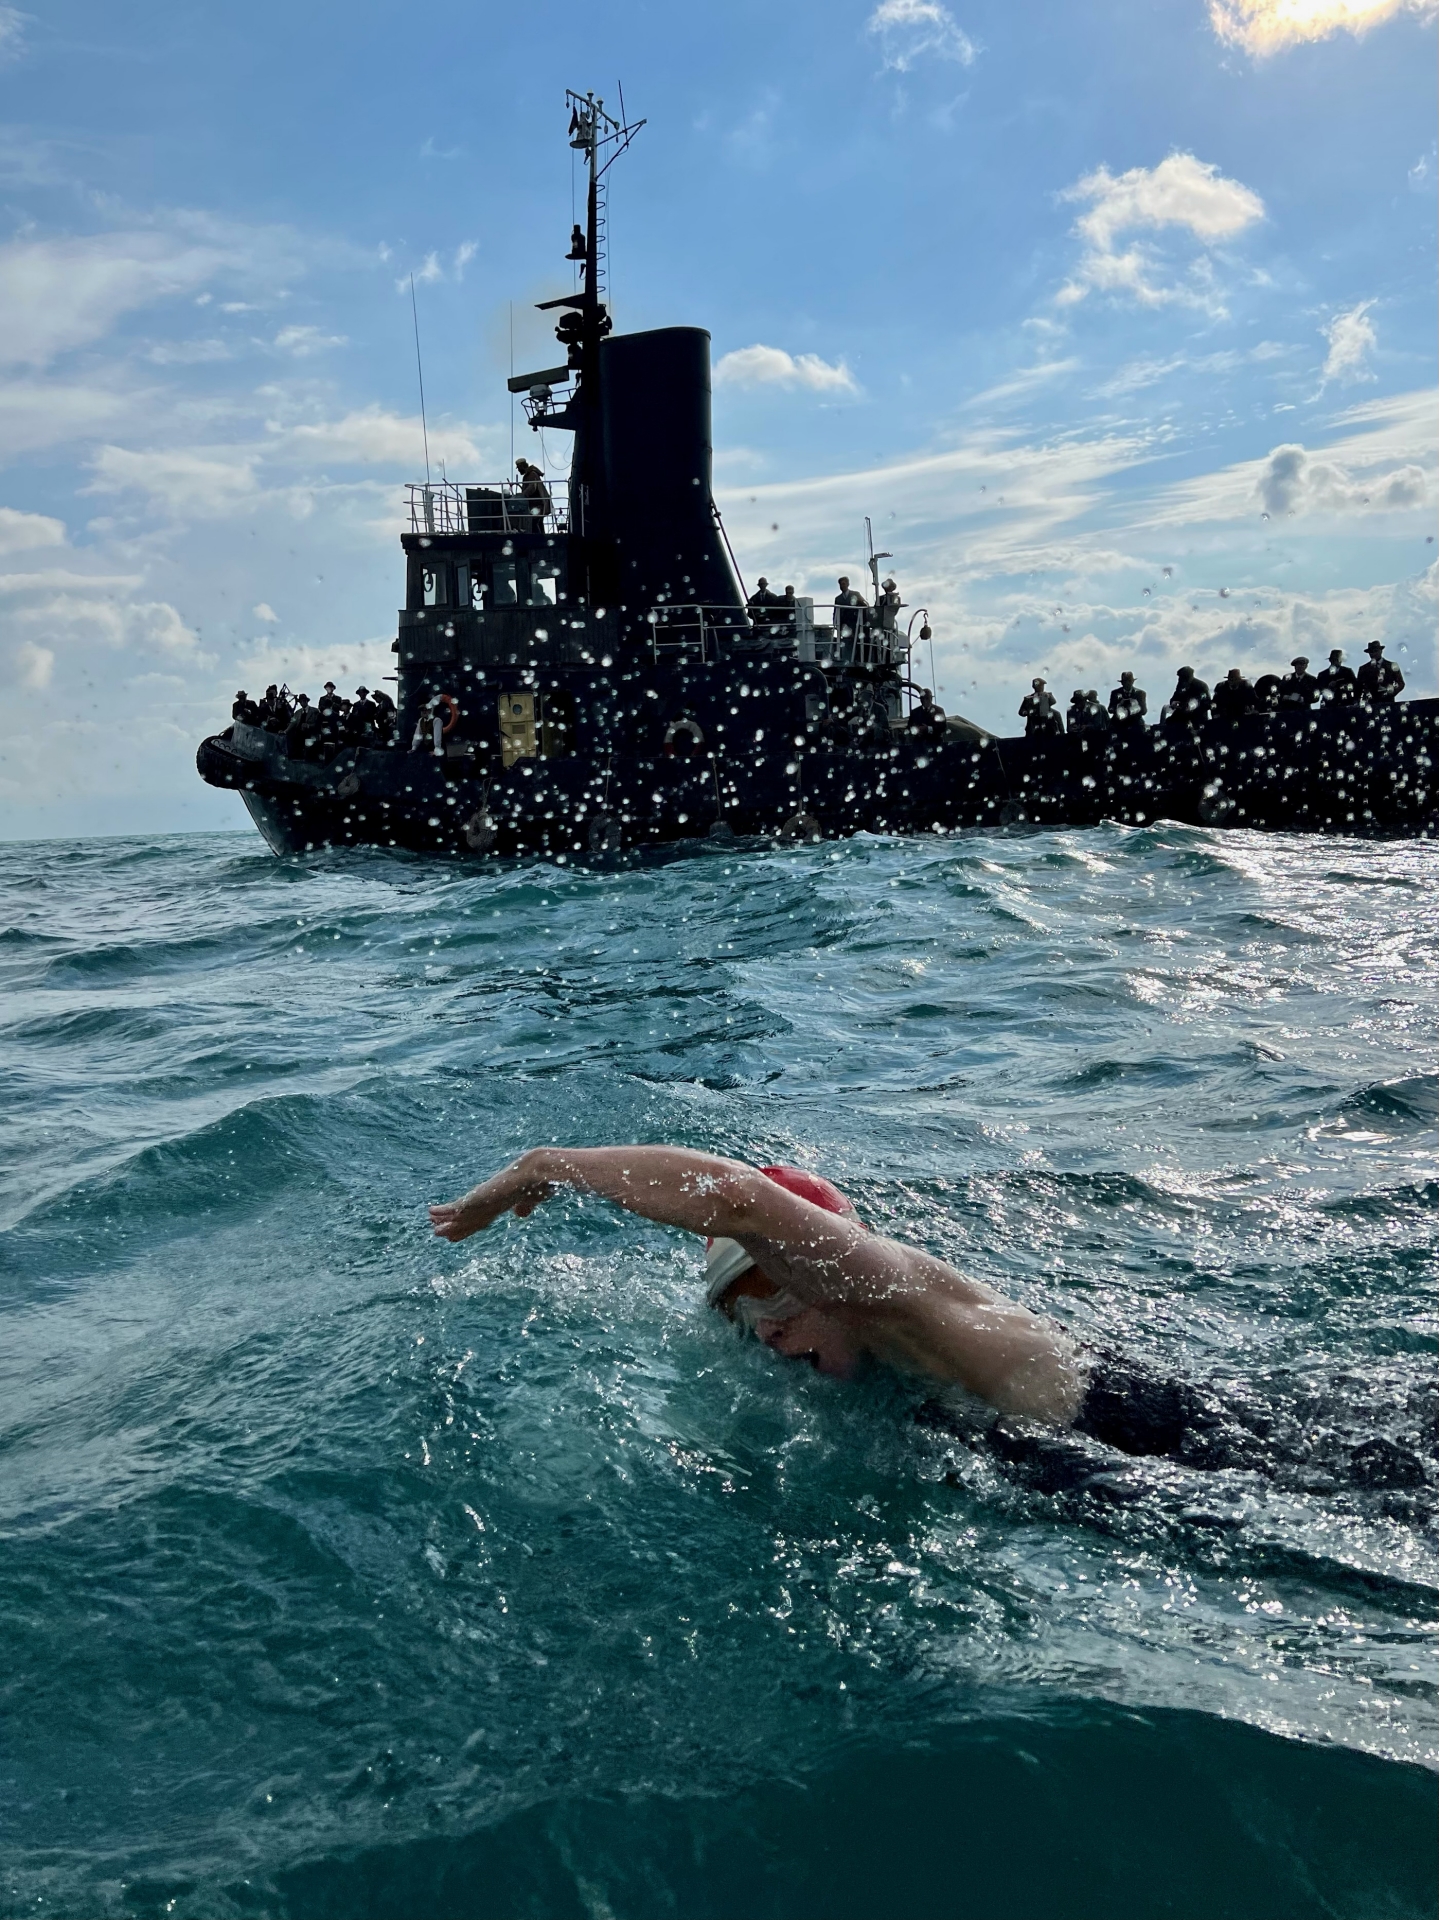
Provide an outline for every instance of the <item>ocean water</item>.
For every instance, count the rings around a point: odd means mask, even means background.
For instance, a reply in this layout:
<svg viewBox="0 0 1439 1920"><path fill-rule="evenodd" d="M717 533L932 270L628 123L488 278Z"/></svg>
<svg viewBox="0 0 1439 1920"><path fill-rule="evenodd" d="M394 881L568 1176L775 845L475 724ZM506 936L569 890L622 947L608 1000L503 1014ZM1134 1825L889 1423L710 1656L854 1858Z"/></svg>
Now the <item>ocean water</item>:
<svg viewBox="0 0 1439 1920"><path fill-rule="evenodd" d="M627 871L437 865L366 853L282 863L244 834L0 847L0 1912L17 1915L972 1916L973 1920L1432 1916L1436 1898L1436 1270L1439 1266L1439 849L1157 827L703 851ZM899 1381L831 1382L748 1344L702 1308L697 1245L577 1199L452 1249L428 1237L424 1212L532 1142L631 1139L817 1165L866 1213L1095 1339L1222 1386L1269 1436L1253 1465L1212 1473L1140 1467L1103 1491L1055 1491L914 1417L920 1394Z"/></svg>

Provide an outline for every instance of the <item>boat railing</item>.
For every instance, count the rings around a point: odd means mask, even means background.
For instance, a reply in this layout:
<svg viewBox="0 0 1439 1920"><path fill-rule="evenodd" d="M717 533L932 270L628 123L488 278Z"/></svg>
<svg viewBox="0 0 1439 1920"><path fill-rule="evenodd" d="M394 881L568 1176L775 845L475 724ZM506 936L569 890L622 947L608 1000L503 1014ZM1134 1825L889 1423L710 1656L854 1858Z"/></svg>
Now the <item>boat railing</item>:
<svg viewBox="0 0 1439 1920"><path fill-rule="evenodd" d="M524 492L518 484L506 480L476 484L445 481L407 484L406 493L410 532L420 535L547 532L564 533L568 531L567 503L549 493L543 499Z"/></svg>
<svg viewBox="0 0 1439 1920"><path fill-rule="evenodd" d="M646 617L651 628L653 657L658 660L663 653L682 653L703 663L718 657L725 637L744 643L750 639L752 631L749 619L744 610L733 605L664 603L651 608Z"/></svg>

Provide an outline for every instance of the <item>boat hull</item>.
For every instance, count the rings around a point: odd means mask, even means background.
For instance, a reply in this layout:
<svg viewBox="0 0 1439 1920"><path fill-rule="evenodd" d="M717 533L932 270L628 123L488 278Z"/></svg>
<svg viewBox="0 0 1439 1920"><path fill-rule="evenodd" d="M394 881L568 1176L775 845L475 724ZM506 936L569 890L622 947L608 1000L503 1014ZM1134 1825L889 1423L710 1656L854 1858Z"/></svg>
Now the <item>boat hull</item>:
<svg viewBox="0 0 1439 1920"><path fill-rule="evenodd" d="M1076 737L996 739L959 727L928 743L906 734L865 747L825 742L730 762L711 755L635 759L577 754L482 772L472 760L397 749L348 749L326 764L290 760L282 739L242 725L203 742L196 760L202 778L240 794L268 845L287 856L338 846L376 845L449 858L540 854L565 859L706 836L714 831L799 838L834 837L861 831L926 831L1029 823L1059 827L1171 819L1209 825L1364 836L1439 836L1435 767L1439 754L1439 700L1389 706L1248 717L1237 725L1212 724L1199 733L1161 728Z"/></svg>

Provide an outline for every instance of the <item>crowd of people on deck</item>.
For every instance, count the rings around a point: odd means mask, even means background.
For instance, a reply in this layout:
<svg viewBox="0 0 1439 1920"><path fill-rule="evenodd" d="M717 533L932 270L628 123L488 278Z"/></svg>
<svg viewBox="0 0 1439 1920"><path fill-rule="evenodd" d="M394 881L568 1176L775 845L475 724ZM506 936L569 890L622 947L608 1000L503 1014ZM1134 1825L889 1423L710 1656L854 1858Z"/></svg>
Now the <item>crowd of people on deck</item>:
<svg viewBox="0 0 1439 1920"><path fill-rule="evenodd" d="M1252 682L1236 666L1212 690L1188 665L1179 668L1175 687L1158 716L1161 728L1195 731L1212 721L1234 724L1250 713L1301 712L1323 707L1359 705L1375 708L1392 704L1405 687L1403 675L1397 664L1385 658L1383 644L1372 640L1367 647L1368 660L1355 672L1344 663L1343 649L1331 650L1326 668L1311 675L1307 656L1294 657L1288 675L1264 674ZM1036 676L1018 709L1028 736L1102 734L1146 725L1149 696L1136 685L1134 672L1125 671L1103 707L1095 690L1074 689L1065 713L1043 679Z"/></svg>
<svg viewBox="0 0 1439 1920"><path fill-rule="evenodd" d="M352 745L385 746L392 742L396 720L395 703L385 691L358 686L353 699L339 695L333 682L326 681L321 697L314 704L304 692L292 694L288 687L269 684L261 701L252 700L243 689L237 692L232 708L232 720L284 736L290 758L326 761L343 747Z"/></svg>

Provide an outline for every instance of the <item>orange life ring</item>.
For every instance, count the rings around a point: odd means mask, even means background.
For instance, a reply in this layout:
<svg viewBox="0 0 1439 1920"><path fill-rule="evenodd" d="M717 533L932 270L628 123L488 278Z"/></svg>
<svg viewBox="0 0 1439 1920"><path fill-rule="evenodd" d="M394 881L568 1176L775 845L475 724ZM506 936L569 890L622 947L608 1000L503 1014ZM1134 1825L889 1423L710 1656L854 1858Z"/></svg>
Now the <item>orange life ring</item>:
<svg viewBox="0 0 1439 1920"><path fill-rule="evenodd" d="M442 724L441 735L448 735L453 729L459 717L460 710L458 702L451 694L442 692L436 696L437 702L448 708L448 717Z"/></svg>

